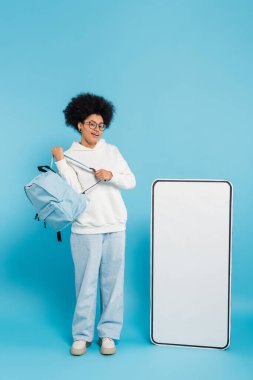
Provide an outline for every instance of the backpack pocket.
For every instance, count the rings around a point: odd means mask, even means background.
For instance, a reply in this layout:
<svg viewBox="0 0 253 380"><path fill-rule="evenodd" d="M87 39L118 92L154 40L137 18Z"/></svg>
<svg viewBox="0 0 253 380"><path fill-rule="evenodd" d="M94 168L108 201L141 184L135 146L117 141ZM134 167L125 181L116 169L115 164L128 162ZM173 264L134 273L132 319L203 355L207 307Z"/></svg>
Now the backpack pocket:
<svg viewBox="0 0 253 380"><path fill-rule="evenodd" d="M39 213L38 211L39 218L45 220L51 213L55 211L55 207L54 202L50 201L47 205L40 209Z"/></svg>

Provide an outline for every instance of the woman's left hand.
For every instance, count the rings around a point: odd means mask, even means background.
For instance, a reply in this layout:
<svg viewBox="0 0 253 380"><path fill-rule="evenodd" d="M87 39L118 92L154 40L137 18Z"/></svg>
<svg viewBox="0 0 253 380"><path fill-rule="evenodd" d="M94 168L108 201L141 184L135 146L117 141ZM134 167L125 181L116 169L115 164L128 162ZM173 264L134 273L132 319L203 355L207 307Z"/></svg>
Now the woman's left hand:
<svg viewBox="0 0 253 380"><path fill-rule="evenodd" d="M97 179L107 181L111 180L111 179L113 175L111 171L108 171L104 169L98 169L100 170L96 170L95 175L95 176Z"/></svg>

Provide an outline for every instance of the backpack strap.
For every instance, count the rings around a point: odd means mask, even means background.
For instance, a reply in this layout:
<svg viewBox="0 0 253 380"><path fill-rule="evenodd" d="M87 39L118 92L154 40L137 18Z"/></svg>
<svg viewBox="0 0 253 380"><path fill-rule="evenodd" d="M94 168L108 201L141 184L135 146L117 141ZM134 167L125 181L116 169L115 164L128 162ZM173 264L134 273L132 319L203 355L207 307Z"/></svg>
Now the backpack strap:
<svg viewBox="0 0 253 380"><path fill-rule="evenodd" d="M46 165L42 165L44 166L39 166L37 167L40 172L48 172L46 171L50 170L55 173L56 173L52 168ZM45 170L45 168L48 169L48 170Z"/></svg>
<svg viewBox="0 0 253 380"><path fill-rule="evenodd" d="M62 242L61 232L59 231L57 231L57 238L58 242Z"/></svg>
<svg viewBox="0 0 253 380"><path fill-rule="evenodd" d="M64 153L64 157L65 157L77 163L85 168L90 170L94 172L96 171L94 168L87 166L84 164L80 162L65 154Z"/></svg>
<svg viewBox="0 0 253 380"><path fill-rule="evenodd" d="M91 167L87 166L84 164L80 162L65 154L64 153L64 157L65 157L77 163L83 167L83 168L93 171L91 172L96 172L96 169ZM103 180L100 180L98 181L94 184L88 188L83 191L82 194L83 194L88 190L95 186L96 185ZM51 170L53 170L52 167L54 160L54 156L52 155L50 167L51 167ZM104 181L106 181L105 179Z"/></svg>
<svg viewBox="0 0 253 380"><path fill-rule="evenodd" d="M88 190L93 187L100 182L102 181L100 180L98 181L94 184L82 192L82 194L85 194L87 190Z"/></svg>

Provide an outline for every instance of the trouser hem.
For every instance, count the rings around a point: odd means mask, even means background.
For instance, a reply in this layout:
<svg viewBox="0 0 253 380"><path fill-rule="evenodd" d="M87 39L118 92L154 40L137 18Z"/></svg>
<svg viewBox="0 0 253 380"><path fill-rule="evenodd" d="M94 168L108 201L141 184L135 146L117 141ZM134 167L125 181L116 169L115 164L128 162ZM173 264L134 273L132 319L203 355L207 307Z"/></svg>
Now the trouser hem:
<svg viewBox="0 0 253 380"><path fill-rule="evenodd" d="M73 341L79 340L83 340L87 342L88 343L92 343L93 339L93 338L88 337L84 336L75 336L74 338L73 336Z"/></svg>

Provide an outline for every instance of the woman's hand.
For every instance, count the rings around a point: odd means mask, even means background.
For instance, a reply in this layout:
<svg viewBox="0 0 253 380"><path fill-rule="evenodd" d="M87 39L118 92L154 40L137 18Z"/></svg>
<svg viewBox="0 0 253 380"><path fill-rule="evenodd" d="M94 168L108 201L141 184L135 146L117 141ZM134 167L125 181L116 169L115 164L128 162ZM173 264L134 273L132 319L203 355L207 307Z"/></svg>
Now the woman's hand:
<svg viewBox="0 0 253 380"><path fill-rule="evenodd" d="M112 172L110 171L108 171L104 169L98 169L100 170L96 170L95 175L96 178L100 180L109 181L113 176Z"/></svg>
<svg viewBox="0 0 253 380"><path fill-rule="evenodd" d="M54 147L51 149L52 153L56 159L56 161L59 161L64 158L63 149L64 148L60 147L56 146L57 147Z"/></svg>

